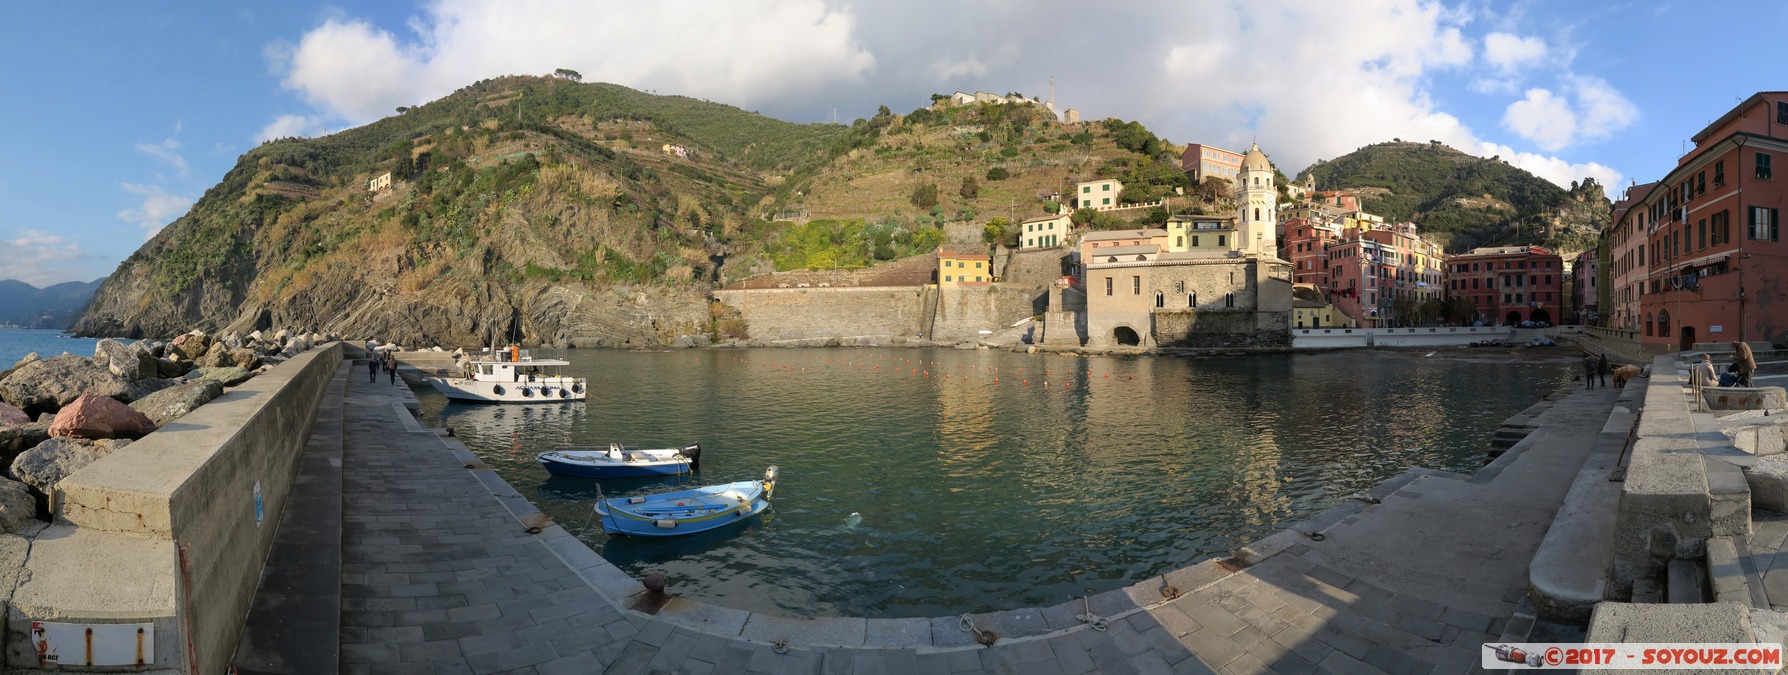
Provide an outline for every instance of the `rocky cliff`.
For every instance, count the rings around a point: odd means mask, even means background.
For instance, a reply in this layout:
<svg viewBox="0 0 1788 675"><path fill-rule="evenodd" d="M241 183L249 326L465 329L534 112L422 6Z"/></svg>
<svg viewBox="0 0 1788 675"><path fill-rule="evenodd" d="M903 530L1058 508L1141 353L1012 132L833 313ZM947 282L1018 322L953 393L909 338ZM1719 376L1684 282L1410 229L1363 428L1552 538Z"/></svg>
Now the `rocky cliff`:
<svg viewBox="0 0 1788 675"><path fill-rule="evenodd" d="M827 157L827 143L843 126L789 124L724 106L684 98L652 96L614 86L520 77L482 82L401 115L319 139L280 139L253 149L191 209L120 265L75 327L82 335L168 336L193 328L245 332L279 325L420 344L473 346L506 341L595 345L651 345L713 328L706 298L709 286L726 279L728 256L756 251L770 225L749 215L781 179ZM389 173L390 188L369 183Z"/></svg>

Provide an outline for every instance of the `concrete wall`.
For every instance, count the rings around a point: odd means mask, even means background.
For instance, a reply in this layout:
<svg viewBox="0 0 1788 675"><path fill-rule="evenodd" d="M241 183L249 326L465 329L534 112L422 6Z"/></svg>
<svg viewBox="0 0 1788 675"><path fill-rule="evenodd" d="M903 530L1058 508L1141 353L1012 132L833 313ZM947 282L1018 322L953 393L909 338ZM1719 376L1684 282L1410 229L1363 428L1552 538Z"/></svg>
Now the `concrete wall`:
<svg viewBox="0 0 1788 675"><path fill-rule="evenodd" d="M56 486L58 527L72 526L72 536L100 537L117 548L106 553L150 565L175 581L179 623L185 635L161 628L157 645L174 636L181 649L157 649L156 664L189 672L223 673L237 645L240 632L320 402L343 357L342 345L334 343L298 356L249 381L125 449L83 468ZM18 591L45 612L59 605L82 606L90 587L30 588L32 580ZM58 568L81 565L93 551L55 550L40 546L27 561L27 573L55 575ZM89 586L133 587L141 583L130 564L93 570ZM113 613L57 618L77 622L133 622L137 617ZM30 608L16 605L8 624L30 621ZM262 502L261 520L257 523L254 492L258 481ZM189 661L185 646L189 643L198 661Z"/></svg>
<svg viewBox="0 0 1788 675"><path fill-rule="evenodd" d="M977 338L981 329L998 333L1025 318L1044 313L1047 309L1047 296L1045 290L1014 288L997 284L984 287L940 288L937 311L930 338L937 341L967 340Z"/></svg>
<svg viewBox="0 0 1788 675"><path fill-rule="evenodd" d="M1616 517L1610 575L1611 597L1623 598L1635 579L1657 576L1670 557L1699 557L1708 538L1747 535L1750 531L1750 490L1741 470L1727 461L1709 456L1732 444L1723 434L1684 434L1685 429L1694 429L1676 358L1662 355L1652 362L1651 377L1628 384L1643 382L1646 390Z"/></svg>
<svg viewBox="0 0 1788 675"><path fill-rule="evenodd" d="M766 289L714 291L715 298L740 310L753 341L770 342L821 338L867 336L912 337L923 333L927 339L944 341L974 339L981 330L999 331L1024 318L1043 313L1048 307L1044 288L1015 288L1005 284L938 289L935 318L924 287Z"/></svg>
<svg viewBox="0 0 1788 675"><path fill-rule="evenodd" d="M1417 347L1462 346L1484 340L1496 339L1507 340L1511 339L1511 330L1499 327L1421 327L1417 328L1338 328L1290 329L1293 349L1321 349L1375 347Z"/></svg>
<svg viewBox="0 0 1788 675"><path fill-rule="evenodd" d="M716 298L741 312L753 340L771 341L866 335L910 336L925 331L920 326L923 315L923 287L883 287L879 288L832 288L733 290L714 291Z"/></svg>

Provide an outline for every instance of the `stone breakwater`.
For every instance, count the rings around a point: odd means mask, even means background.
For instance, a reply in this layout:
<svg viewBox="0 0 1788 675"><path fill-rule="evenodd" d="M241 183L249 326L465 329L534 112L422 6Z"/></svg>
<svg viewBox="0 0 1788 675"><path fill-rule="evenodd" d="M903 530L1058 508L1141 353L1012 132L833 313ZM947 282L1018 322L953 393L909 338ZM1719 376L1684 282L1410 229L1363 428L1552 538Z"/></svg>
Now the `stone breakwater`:
<svg viewBox="0 0 1788 675"><path fill-rule="evenodd" d="M334 336L283 331L214 337L195 330L168 341L144 340L128 344L114 339L100 340L90 358L67 353L46 358L32 352L0 374L0 466L6 467L6 475L0 478L0 532L19 532L49 517L55 487L62 479L183 416L264 371Z"/></svg>

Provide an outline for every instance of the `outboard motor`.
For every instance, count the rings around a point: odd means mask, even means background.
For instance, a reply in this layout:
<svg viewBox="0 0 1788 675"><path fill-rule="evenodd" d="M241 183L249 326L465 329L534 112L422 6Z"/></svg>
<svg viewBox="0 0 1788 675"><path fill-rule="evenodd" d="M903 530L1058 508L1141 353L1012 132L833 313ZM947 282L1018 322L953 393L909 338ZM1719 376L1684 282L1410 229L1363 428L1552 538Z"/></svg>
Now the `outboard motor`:
<svg viewBox="0 0 1788 675"><path fill-rule="evenodd" d="M779 473L779 468L773 465L767 468L763 481L766 500L773 498L773 492Z"/></svg>
<svg viewBox="0 0 1788 675"><path fill-rule="evenodd" d="M689 460L691 470L699 469L700 465L701 447L699 443L693 443L685 446L681 449L680 454Z"/></svg>

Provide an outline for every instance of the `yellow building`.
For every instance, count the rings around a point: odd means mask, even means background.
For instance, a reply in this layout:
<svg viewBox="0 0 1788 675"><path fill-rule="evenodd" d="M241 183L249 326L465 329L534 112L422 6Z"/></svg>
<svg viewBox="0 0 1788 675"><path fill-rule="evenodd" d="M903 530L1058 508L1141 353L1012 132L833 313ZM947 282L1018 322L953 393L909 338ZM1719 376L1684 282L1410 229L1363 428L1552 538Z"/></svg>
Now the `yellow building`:
<svg viewBox="0 0 1788 675"><path fill-rule="evenodd" d="M1109 210L1118 208L1120 204L1119 199L1123 189L1122 183L1114 179L1106 179L1079 183L1076 189L1076 208L1089 208L1097 210Z"/></svg>
<svg viewBox="0 0 1788 675"><path fill-rule="evenodd" d="M1174 215L1166 222L1163 249L1169 252L1227 255L1232 251L1239 251L1241 247L1236 234L1236 218L1232 216Z"/></svg>
<svg viewBox="0 0 1788 675"><path fill-rule="evenodd" d="M1324 300L1322 291L1315 284L1294 284L1291 323L1292 329L1315 328L1357 328L1356 322L1338 307Z"/></svg>
<svg viewBox="0 0 1788 675"><path fill-rule="evenodd" d="M992 283L991 257L981 254L969 254L938 251L939 264L937 279L939 286L946 288L967 285Z"/></svg>

